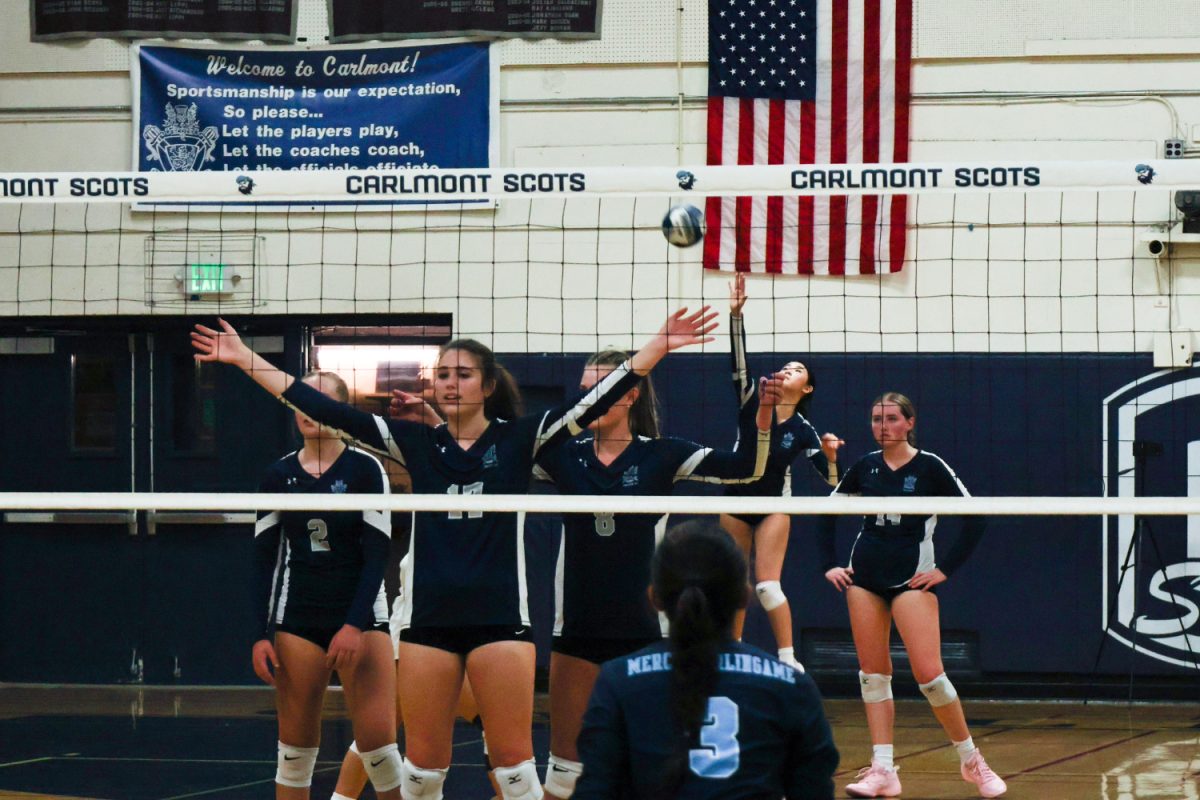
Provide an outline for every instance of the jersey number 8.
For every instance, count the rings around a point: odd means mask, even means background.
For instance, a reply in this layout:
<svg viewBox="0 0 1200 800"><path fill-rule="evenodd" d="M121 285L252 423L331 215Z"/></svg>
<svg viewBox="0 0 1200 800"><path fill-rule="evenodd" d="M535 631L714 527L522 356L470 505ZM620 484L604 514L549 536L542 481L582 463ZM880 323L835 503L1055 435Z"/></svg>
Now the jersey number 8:
<svg viewBox="0 0 1200 800"><path fill-rule="evenodd" d="M615 521L613 512L594 512L595 521L594 526L597 534L605 537L612 536L615 531Z"/></svg>

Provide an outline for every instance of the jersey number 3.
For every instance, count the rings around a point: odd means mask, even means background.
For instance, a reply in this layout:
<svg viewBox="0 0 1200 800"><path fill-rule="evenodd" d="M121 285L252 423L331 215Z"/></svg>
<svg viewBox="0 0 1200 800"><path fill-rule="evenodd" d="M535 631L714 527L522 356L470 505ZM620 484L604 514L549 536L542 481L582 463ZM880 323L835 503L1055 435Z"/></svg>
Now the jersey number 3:
<svg viewBox="0 0 1200 800"><path fill-rule="evenodd" d="M689 765L692 772L702 778L725 779L737 772L740 760L740 749L737 737L739 730L739 708L729 697L715 696L709 698L706 719L700 730L700 747L689 750Z"/></svg>

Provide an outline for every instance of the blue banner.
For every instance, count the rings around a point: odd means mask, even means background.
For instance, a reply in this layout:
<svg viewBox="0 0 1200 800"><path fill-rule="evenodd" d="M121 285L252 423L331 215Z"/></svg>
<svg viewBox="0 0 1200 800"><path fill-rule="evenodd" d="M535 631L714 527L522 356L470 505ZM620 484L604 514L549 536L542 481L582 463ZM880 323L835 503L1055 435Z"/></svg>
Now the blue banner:
<svg viewBox="0 0 1200 800"><path fill-rule="evenodd" d="M498 101L495 65L488 42L470 42L415 46L299 49L266 47L215 49L206 47L139 46L133 62L134 112L134 169L144 171L219 171L368 169L486 168L494 164Z"/></svg>

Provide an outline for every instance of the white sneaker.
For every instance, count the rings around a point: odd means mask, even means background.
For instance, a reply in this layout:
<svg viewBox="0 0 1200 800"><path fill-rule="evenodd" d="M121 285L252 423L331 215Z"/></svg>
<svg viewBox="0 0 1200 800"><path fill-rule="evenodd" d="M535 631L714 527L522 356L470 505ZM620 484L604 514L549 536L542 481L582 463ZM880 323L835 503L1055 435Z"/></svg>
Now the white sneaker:
<svg viewBox="0 0 1200 800"><path fill-rule="evenodd" d="M846 786L847 793L853 797L867 798L874 797L895 797L901 795L901 784L898 777L898 768L894 767L889 769L872 760L871 766L859 770L856 781Z"/></svg>
<svg viewBox="0 0 1200 800"><path fill-rule="evenodd" d="M980 751L976 750L974 754L961 766L961 772L963 779L976 785L982 798L996 798L1001 796L1005 793L1007 788L1006 784L987 764Z"/></svg>

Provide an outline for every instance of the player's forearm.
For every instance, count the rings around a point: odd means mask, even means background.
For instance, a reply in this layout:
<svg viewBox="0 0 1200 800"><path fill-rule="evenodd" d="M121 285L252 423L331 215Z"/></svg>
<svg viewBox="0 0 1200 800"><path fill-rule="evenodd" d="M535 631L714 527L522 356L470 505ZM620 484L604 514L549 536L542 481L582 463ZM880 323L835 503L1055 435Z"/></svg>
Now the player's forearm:
<svg viewBox="0 0 1200 800"><path fill-rule="evenodd" d="M259 354L248 350L246 356L238 361L237 366L241 369L259 385L276 397L281 396L291 385L296 380L293 376L274 366Z"/></svg>

